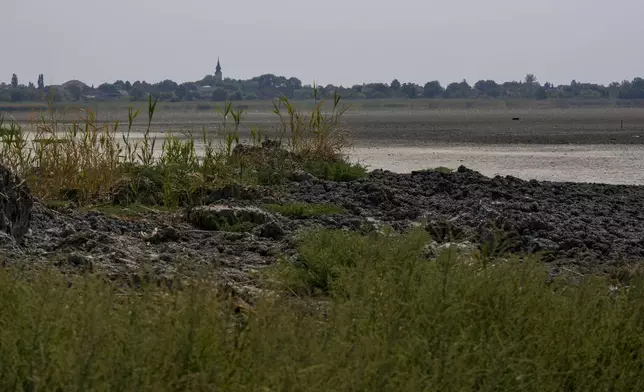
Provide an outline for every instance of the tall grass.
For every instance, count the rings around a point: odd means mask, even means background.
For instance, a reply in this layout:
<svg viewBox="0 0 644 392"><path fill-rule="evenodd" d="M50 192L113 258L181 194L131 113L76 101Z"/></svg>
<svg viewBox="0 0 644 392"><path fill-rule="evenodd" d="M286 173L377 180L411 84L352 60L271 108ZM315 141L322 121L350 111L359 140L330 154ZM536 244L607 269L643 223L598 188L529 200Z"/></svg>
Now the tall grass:
<svg viewBox="0 0 644 392"><path fill-rule="evenodd" d="M643 389L644 353L644 287L640 278L627 288L614 288L609 280L590 276L574 284L561 279L551 281L545 268L535 260L514 260L484 264L447 250L436 259L425 259L423 249L428 239L426 233L414 232L401 237L368 236L321 230L302 237L298 263L283 262L266 273L275 292L248 305L228 297L211 283L199 280L184 281L181 291L145 284L137 290L115 286L94 277L67 278L52 272L28 273L0 269L0 390L128 391L285 390L310 391L347 390L410 391L522 391L603 390L634 391ZM318 288L318 297L304 297L311 288Z"/></svg>
<svg viewBox="0 0 644 392"><path fill-rule="evenodd" d="M35 194L42 199L49 200L71 197L80 204L110 200L113 196L115 186L125 181L133 194L141 193L143 183L152 184L159 194L152 199L162 199L164 204L179 204L193 198L191 194L201 189L231 182L255 184L267 181L274 183L286 180L289 171L307 167L306 161L333 161L340 166L344 165L343 155L350 142L341 128L340 118L344 111L339 107L340 97L335 96L333 114L324 117L318 104L310 117L304 116L284 97L276 101L276 110L284 126L286 120L278 109L284 106L288 111L292 125L285 144L297 158L289 165L283 165L284 155L256 154L252 158L233 154L234 147L240 143L239 130L246 112L241 108L235 108L227 101L222 108L218 108L220 133L224 141L216 141L204 130L200 138L191 133L166 131L162 143L158 143L157 138L151 131L157 102L150 97L147 110L147 125L142 132L137 132L133 126L136 118L141 114L140 110L129 109L127 128L123 130L120 123L100 123L92 110L82 109L77 120L68 125L61 120L66 117L66 110L54 110L53 106L29 124L29 129L24 129L0 116L0 161L25 178ZM252 129L250 144L260 147L266 136L260 129Z"/></svg>
<svg viewBox="0 0 644 392"><path fill-rule="evenodd" d="M273 112L279 117L281 134L286 136L289 145L292 150L307 157L312 157L316 160L327 161L334 161L340 159L347 148L351 146L351 142L348 131L341 122L342 115L348 110L349 106L341 104L341 96L334 91L331 113L325 114L322 109L325 101L319 99L318 87L314 85L314 93L315 105L310 114L301 113L285 96L273 101Z"/></svg>

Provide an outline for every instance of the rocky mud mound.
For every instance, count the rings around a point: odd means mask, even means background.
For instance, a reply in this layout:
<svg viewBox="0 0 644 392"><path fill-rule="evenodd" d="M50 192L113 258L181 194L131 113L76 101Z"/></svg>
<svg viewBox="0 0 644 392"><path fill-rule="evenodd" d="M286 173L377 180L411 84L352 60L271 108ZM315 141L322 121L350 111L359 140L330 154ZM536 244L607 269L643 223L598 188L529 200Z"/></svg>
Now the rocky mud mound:
<svg viewBox="0 0 644 392"><path fill-rule="evenodd" d="M400 174L377 170L360 180L351 182L333 182L321 180L309 175L300 175L280 189L270 188L265 192L258 188L258 197L238 199L225 192L211 192L206 205L172 213L150 211L133 217L119 217L95 211L83 211L73 208L51 209L33 200L22 182L6 170L1 171L2 198L0 229L13 241L0 241L0 255L4 263L37 263L52 264L64 269L102 271L115 276L140 272L142 268L162 276L216 265L221 275L234 282L248 281L248 272L275 262L280 257L296 257L295 235L304 229L314 227L363 231L379 230L384 224L400 231L420 226L425 227L439 244L448 242L503 243L503 249L514 252L544 252L544 261L559 263L573 263L600 270L606 265L644 260L644 187L526 181L511 177L488 178L462 167L455 173L424 171ZM266 203L306 203L329 204L341 207L344 211L316 216L288 216L266 210Z"/></svg>
<svg viewBox="0 0 644 392"><path fill-rule="evenodd" d="M486 242L499 233L506 238L507 250L529 252L544 251L546 260L570 261L584 263L601 263L636 262L644 259L644 187L596 184L526 181L510 176L489 178L461 166L456 173L423 171L401 174L377 170L364 179L350 183L332 183L320 181L293 183L287 192L293 200L317 203L331 202L341 205L358 217L371 217L403 227L411 221L427 222L427 229L441 241L449 241L454 238Z"/></svg>

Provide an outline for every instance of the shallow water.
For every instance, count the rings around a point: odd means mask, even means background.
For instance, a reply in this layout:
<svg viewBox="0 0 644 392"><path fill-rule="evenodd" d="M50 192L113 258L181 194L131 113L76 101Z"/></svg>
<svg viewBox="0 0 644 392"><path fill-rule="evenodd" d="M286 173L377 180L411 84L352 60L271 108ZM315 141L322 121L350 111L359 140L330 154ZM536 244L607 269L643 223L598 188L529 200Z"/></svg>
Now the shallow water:
<svg viewBox="0 0 644 392"><path fill-rule="evenodd" d="M511 175L528 180L532 179L554 181L588 182L619 184L633 184L644 185L644 146L638 145L457 145L428 147L392 146L356 146L351 154L351 159L369 165L370 169L384 169L396 172L405 172L442 166L456 168L461 165L479 171L486 176L503 175Z"/></svg>
<svg viewBox="0 0 644 392"><path fill-rule="evenodd" d="M455 169L461 165L478 171L487 176L502 175L510 175L528 180L586 182L638 185L644 185L644 145L638 144L491 144L460 143L428 145L424 143L410 144L408 140L386 140L370 141L357 139L357 144L350 153L351 160L365 164L371 169L383 169L395 172L405 172L442 166ZM164 132L156 130L149 135L156 138L155 156L159 154L163 143ZM141 141L143 134L139 132L133 132L130 138L132 142ZM202 152L203 144L198 136L194 146ZM215 145L224 143L222 138L214 136ZM26 132L28 140L33 138L32 132ZM176 136L183 138L179 132Z"/></svg>

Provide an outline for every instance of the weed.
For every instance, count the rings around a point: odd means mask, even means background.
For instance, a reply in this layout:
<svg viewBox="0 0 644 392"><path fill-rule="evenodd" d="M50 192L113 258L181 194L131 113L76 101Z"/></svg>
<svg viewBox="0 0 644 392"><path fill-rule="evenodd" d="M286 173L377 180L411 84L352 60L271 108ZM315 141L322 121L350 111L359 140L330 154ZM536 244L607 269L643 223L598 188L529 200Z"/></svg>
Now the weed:
<svg viewBox="0 0 644 392"><path fill-rule="evenodd" d="M220 119L219 130L225 134L224 145L216 145L203 129L200 141L189 132L166 132L160 148L152 131L152 123L157 107L157 101L150 96L148 100L146 125L139 140L133 138L135 121L142 112L132 108L128 109L127 129L121 130L120 122L100 123L91 109L80 109L81 117L70 124L62 121L66 114L65 110L55 110L53 103L30 124L31 130L25 130L14 122L6 122L0 116L0 161L25 179L34 193L42 200L57 200L63 197L71 198L80 205L101 203L118 199L118 203L142 202L148 204L162 204L167 207L198 204L207 189L233 182L270 185L283 183L294 170L306 169L323 178L345 181L362 176L366 172L363 168L345 162L341 153L349 144L340 128L340 117L343 112L339 96L334 99L334 108L331 115L323 115L318 104L310 116L303 116L285 97L276 101L276 108L286 107L291 124L290 151L269 148L266 153L234 154L235 147L240 143L239 130L245 115L244 108L234 108L231 101L216 109ZM263 150L266 139L261 129L253 128L251 132L251 143L255 149ZM199 150L198 141L203 145L203 151ZM280 118L286 121L279 109Z"/></svg>
<svg viewBox="0 0 644 392"><path fill-rule="evenodd" d="M344 158L343 152L352 145L347 129L342 126L341 117L350 107L341 104L341 97L335 92L333 98L333 106L330 114L323 114L322 109L325 100L318 101L318 89L314 85L314 93L316 104L310 115L303 115L285 96L273 101L273 112L280 118L280 126L278 131L282 138L286 135L291 151L307 159L315 159L325 161L333 161Z"/></svg>
<svg viewBox="0 0 644 392"><path fill-rule="evenodd" d="M423 173L423 172L427 173L434 172L446 174L455 172L454 171L454 169L442 166L438 166L438 167L427 169L423 169L418 171L418 172Z"/></svg>
<svg viewBox="0 0 644 392"><path fill-rule="evenodd" d="M312 160L306 162L304 165L304 169L308 172L319 178L332 181L345 182L353 181L364 177L367 175L367 171L365 167L361 165L344 161L334 161Z"/></svg>
<svg viewBox="0 0 644 392"><path fill-rule="evenodd" d="M441 173L450 173L454 172L454 169L442 166L438 166L440 167L437 167L429 170L431 171Z"/></svg>

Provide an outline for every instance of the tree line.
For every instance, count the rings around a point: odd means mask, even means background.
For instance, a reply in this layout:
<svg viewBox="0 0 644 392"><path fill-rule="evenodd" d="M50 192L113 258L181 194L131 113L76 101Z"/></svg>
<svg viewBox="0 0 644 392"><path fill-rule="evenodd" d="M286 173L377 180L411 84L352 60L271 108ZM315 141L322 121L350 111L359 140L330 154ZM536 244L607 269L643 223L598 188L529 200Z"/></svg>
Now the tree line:
<svg viewBox="0 0 644 392"><path fill-rule="evenodd" d="M179 84L169 79L152 84L142 80L133 82L118 80L113 83L104 83L96 87L77 81L70 81L58 86L45 86L43 74L39 74L36 83L21 84L17 74L13 74L10 83L0 83L0 101L11 102L36 101L52 99L56 102L69 102L89 100L123 100L140 101L147 100L149 95L162 101L180 102L185 101L211 101L271 99L281 95L293 99L314 99L314 88L320 98L328 98L336 91L347 99L375 99L390 98L413 99L419 98L468 99L486 98L491 99L561 99L576 98L599 99L605 98L618 99L644 99L644 79L638 77L630 81L615 82L605 85L572 81L568 84L555 85L548 82L540 83L534 74L527 74L523 80L498 83L493 80L480 80L472 85L468 81L452 82L445 86L435 80L421 85L411 82L402 83L396 78L390 83L365 83L348 87L331 85L319 86L305 85L297 78L266 74L244 80L227 78L218 83L211 74L198 81Z"/></svg>

